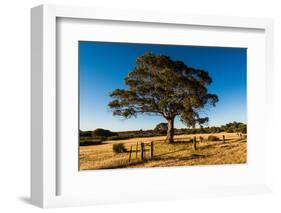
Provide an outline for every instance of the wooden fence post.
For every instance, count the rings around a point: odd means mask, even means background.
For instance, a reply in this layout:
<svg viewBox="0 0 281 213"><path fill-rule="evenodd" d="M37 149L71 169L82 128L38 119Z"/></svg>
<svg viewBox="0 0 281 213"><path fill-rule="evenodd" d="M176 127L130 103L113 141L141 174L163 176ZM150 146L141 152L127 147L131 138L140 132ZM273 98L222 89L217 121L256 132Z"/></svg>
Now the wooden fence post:
<svg viewBox="0 0 281 213"><path fill-rule="evenodd" d="M146 144L144 142L144 144L143 147L144 145L143 152L143 158L146 159Z"/></svg>
<svg viewBox="0 0 281 213"><path fill-rule="evenodd" d="M197 149L196 144L196 136L194 136L193 141L193 149L196 150Z"/></svg>
<svg viewBox="0 0 281 213"><path fill-rule="evenodd" d="M223 143L225 143L225 135L223 135Z"/></svg>
<svg viewBox="0 0 281 213"><path fill-rule="evenodd" d="M150 143L151 148L150 146L151 150L150 148L151 154L151 160L153 157L154 151L153 142Z"/></svg>
<svg viewBox="0 0 281 213"><path fill-rule="evenodd" d="M137 160L138 150L138 143L137 141L136 148L136 158Z"/></svg>
<svg viewBox="0 0 281 213"><path fill-rule="evenodd" d="M132 149L132 145L131 144L129 155L129 163L131 160Z"/></svg>
<svg viewBox="0 0 281 213"><path fill-rule="evenodd" d="M144 160L144 144L145 143L141 142L141 160Z"/></svg>

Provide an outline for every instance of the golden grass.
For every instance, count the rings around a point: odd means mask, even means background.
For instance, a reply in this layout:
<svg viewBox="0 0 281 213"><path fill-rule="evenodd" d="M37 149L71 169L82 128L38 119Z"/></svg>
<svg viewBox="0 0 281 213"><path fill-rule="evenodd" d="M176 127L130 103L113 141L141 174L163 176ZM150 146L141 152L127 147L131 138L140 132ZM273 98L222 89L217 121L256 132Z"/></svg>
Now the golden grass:
<svg viewBox="0 0 281 213"><path fill-rule="evenodd" d="M226 142L220 141L212 141L210 142L206 141L207 137L211 134L182 135L175 136L175 144L168 144L164 143L165 136L146 138L136 138L125 140L111 141L107 141L100 145L86 146L80 146L80 170L106 169L121 168L133 168L156 167L182 166L199 165L230 164L237 164L246 163L246 155L247 149L246 140L241 138L235 133L219 133L217 134L212 134L222 139L222 135L225 135ZM112 150L112 144L117 143L123 143L128 150L130 150L131 144L135 151L137 141L139 144L138 149L140 149L140 142L146 143L147 152L145 153L148 160L140 161L140 153L139 151L136 158L136 152L132 152L131 160L129 163L129 153L114 154ZM197 150L192 150L192 144L188 141L196 135L198 141L200 136L204 137L204 142L197 142ZM154 155L153 159L150 159L148 143L154 142Z"/></svg>

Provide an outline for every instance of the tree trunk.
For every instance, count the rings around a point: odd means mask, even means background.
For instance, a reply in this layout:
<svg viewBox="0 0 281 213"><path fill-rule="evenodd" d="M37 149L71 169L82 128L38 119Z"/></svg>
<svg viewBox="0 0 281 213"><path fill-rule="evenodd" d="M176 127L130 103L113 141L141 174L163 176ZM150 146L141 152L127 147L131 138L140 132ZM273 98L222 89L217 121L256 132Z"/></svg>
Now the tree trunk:
<svg viewBox="0 0 281 213"><path fill-rule="evenodd" d="M170 118L172 119L167 119L168 123L168 127L166 141L167 142L171 144L172 143L174 143L174 118Z"/></svg>

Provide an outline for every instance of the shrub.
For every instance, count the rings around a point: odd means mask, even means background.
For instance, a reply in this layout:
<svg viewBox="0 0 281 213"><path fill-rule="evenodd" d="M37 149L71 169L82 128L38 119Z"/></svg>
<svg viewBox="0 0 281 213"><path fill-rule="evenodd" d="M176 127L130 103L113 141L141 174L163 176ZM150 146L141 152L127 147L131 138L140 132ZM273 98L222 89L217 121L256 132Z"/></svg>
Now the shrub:
<svg viewBox="0 0 281 213"><path fill-rule="evenodd" d="M80 137L91 137L92 136L92 132L90 131L80 131L82 130L79 131Z"/></svg>
<svg viewBox="0 0 281 213"><path fill-rule="evenodd" d="M124 145L125 144L119 143L117 144L113 144L112 148L114 153L122 153L127 152L127 150Z"/></svg>
<svg viewBox="0 0 281 213"><path fill-rule="evenodd" d="M163 134L167 132L168 128L168 124L166 123L159 123L154 129L155 132L158 133Z"/></svg>
<svg viewBox="0 0 281 213"><path fill-rule="evenodd" d="M104 137L116 136L118 134L114 132L112 132L109 130L104 129L100 128L97 129L92 132L93 134L93 136Z"/></svg>
<svg viewBox="0 0 281 213"><path fill-rule="evenodd" d="M217 136L211 135L208 136L208 141L219 141L220 140Z"/></svg>
<svg viewBox="0 0 281 213"><path fill-rule="evenodd" d="M243 124L239 126L239 131L240 129L241 133L246 134L247 132L247 126L244 124Z"/></svg>

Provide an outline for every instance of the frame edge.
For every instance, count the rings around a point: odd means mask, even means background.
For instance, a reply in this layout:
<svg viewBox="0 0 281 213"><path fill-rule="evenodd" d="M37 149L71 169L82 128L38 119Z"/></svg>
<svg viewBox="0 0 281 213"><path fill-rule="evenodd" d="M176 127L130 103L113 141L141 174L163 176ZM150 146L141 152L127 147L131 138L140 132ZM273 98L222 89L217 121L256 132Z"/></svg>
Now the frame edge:
<svg viewBox="0 0 281 213"><path fill-rule="evenodd" d="M102 15L105 11L104 9L96 14L92 12L94 8L89 9L85 8L69 6L49 5L39 5L31 9L31 203L42 208L51 207L57 207L58 203L64 203L62 198L58 198L55 193L56 181L54 177L55 171L50 171L55 165L56 160L54 151L55 147L52 140L54 135L49 133L56 128L50 125L55 124L53 116L54 110L53 101L47 102L56 97L55 96L56 89L55 84L51 79L55 79L55 72L54 68L55 56L53 50L55 50L55 21L56 17L79 18L80 13L79 8L86 13L80 18L98 18L108 20L115 19L126 20L128 17L116 12L112 16ZM224 21L219 21L219 27L229 20L231 26L236 27L247 28L250 24L255 28L260 28L267 29L272 33L273 23L271 19L259 18L248 18L230 17ZM154 18L151 22L158 23L176 24L178 22L186 22L185 17L178 17L172 16L176 23L167 18L162 21L163 14ZM190 23L197 19L201 19L197 25L217 25L213 23L218 22L218 17L210 15L213 18L206 24L201 24L206 21L207 16L193 16L192 14ZM272 61L267 61L269 64L268 70L273 71L273 66ZM238 24L232 20L237 18L241 21L246 21L242 24ZM139 21L138 13L132 21ZM274 46L270 41L269 46ZM151 13L145 13L150 17Z"/></svg>
<svg viewBox="0 0 281 213"><path fill-rule="evenodd" d="M39 207L43 207L43 5L31 9L31 203Z"/></svg>

